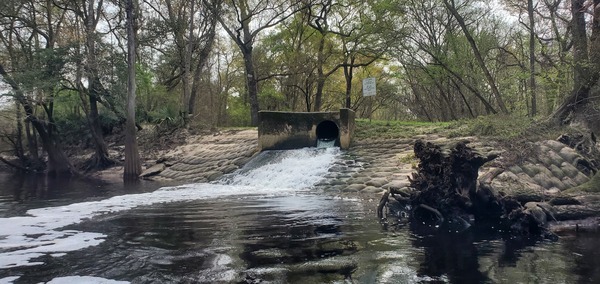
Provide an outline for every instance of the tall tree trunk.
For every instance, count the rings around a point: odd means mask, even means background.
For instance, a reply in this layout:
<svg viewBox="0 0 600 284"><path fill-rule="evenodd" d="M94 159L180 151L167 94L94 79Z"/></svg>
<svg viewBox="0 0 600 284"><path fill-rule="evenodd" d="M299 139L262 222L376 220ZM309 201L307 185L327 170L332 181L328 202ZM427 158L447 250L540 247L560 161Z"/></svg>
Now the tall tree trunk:
<svg viewBox="0 0 600 284"><path fill-rule="evenodd" d="M107 144L102 134L102 128L100 124L100 115L98 111L98 98L99 92L98 90L100 82L94 83L90 83L88 91L88 104L82 104L86 109L87 122L94 142L94 154L87 163L86 170L99 169L103 169L114 165L116 162L109 157Z"/></svg>
<svg viewBox="0 0 600 284"><path fill-rule="evenodd" d="M452 2L448 2L449 0L444 0L444 4L453 16L457 21L471 47L479 66L483 71L488 84L489 84L492 91L500 109L502 112L508 114L508 110L505 105L501 95L496 85L496 83L485 63L481 54L471 34L466 25L464 20L455 7L454 0L450 0Z"/></svg>
<svg viewBox="0 0 600 284"><path fill-rule="evenodd" d="M83 104L86 108L87 120L94 144L94 154L87 163L86 170L97 169L103 169L117 163L109 157L108 148L103 136L99 119L98 102L103 88L99 78L99 67L96 59L98 55L96 51L96 27L100 16L94 5L95 1L89 1L86 16L86 43L87 53L86 72L89 85L87 93L89 105ZM103 2L101 0L98 4L99 11Z"/></svg>
<svg viewBox="0 0 600 284"><path fill-rule="evenodd" d="M188 113L191 115L195 114L195 110L196 100L198 96L200 82L203 68L207 61L211 51L214 41L216 33L215 34L216 20L216 16L212 15L213 19L211 22L210 30L207 36L206 44L199 53L195 72L194 73L194 77L192 89L188 105ZM210 107L212 108L212 104Z"/></svg>
<svg viewBox="0 0 600 284"><path fill-rule="evenodd" d="M344 64L343 68L346 86L345 97L345 108L351 109L351 97L352 85L353 73L354 61L354 57L350 57L350 64Z"/></svg>
<svg viewBox="0 0 600 284"><path fill-rule="evenodd" d="M599 78L600 72L600 0L594 0L593 3L592 31L590 39L590 55L589 53L590 61L590 72L592 75L592 80L591 84L596 84Z"/></svg>
<svg viewBox="0 0 600 284"><path fill-rule="evenodd" d="M125 131L125 161L123 179L127 181L138 179L142 169L141 165L136 137L135 115L136 91L136 83L135 79L136 73L135 67L136 61L136 17L137 3L133 0L127 0L126 5L126 19L127 41L127 69L128 73L127 92L126 130Z"/></svg>
<svg viewBox="0 0 600 284"><path fill-rule="evenodd" d="M322 67L319 67L318 70L317 87L316 85L315 99L313 107L314 112L319 112L321 109L323 92L325 84L325 78L322 72L324 72L323 71ZM310 92L307 92L307 95L310 95Z"/></svg>
<svg viewBox="0 0 600 284"><path fill-rule="evenodd" d="M304 96L304 99L306 112L310 112L311 110L310 93L306 92L303 92Z"/></svg>
<svg viewBox="0 0 600 284"><path fill-rule="evenodd" d="M324 69L323 68L325 63L324 57L324 53L325 37L327 33L321 30L321 38L319 42L317 57L317 86L315 95L314 108L314 112L319 112L321 108L323 92L325 84L326 77L324 73Z"/></svg>
<svg viewBox="0 0 600 284"><path fill-rule="evenodd" d="M25 124L25 129L27 140L28 150L29 154L36 164L41 164L42 162L39 158L37 138L35 132L32 132L29 121L28 120Z"/></svg>
<svg viewBox="0 0 600 284"><path fill-rule="evenodd" d="M528 0L527 7L529 22L530 33L529 40L529 58L530 72L529 85L531 101L531 115L532 117L536 116L537 112L536 86L535 77L535 28L534 13L533 0Z"/></svg>
<svg viewBox="0 0 600 284"><path fill-rule="evenodd" d="M103 169L110 166L114 165L116 162L109 157L108 148L103 136L99 118L97 94L89 93L89 105L88 122L94 143L95 147L94 148L95 152L88 163L87 168L88 170L95 169ZM92 92L96 91L90 90Z"/></svg>
<svg viewBox="0 0 600 284"><path fill-rule="evenodd" d="M250 29L250 26L254 11L251 11L247 1L239 1L240 9L239 9L241 21L240 21L243 38L233 36L241 50L244 61L246 78L247 91L250 105L251 119L251 126L258 126L258 113L260 109L258 97L258 80L254 64L253 53L253 43L255 38Z"/></svg>
<svg viewBox="0 0 600 284"><path fill-rule="evenodd" d="M182 117L183 123L186 127L188 123L190 115L193 111L193 106L189 105L192 92L193 77L192 70L192 57L193 51L194 33L193 35L194 27L194 20L195 6L194 8L195 1L191 1L188 31L189 31L188 38L185 45L184 50L184 56L180 57L183 60L182 65L184 69L182 74L183 92L183 96L181 100L181 107L180 114ZM192 109L192 112L189 110Z"/></svg>
<svg viewBox="0 0 600 284"><path fill-rule="evenodd" d="M194 116L197 112L202 112L202 109L199 111L196 110L196 101L200 90L201 82L202 69L202 65L203 64L199 63L194 71L193 81L192 85L189 99L187 105L188 108L187 113L190 117ZM210 110L212 106L208 106L209 111Z"/></svg>
<svg viewBox="0 0 600 284"><path fill-rule="evenodd" d="M259 99L258 101L258 82L253 62L252 46L244 46L242 53L243 54L245 67L246 75L247 90L249 99L251 114L251 126L258 126Z"/></svg>
<svg viewBox="0 0 600 284"><path fill-rule="evenodd" d="M248 97L250 102L251 124L254 126L258 125L258 113L260 109L258 97L258 80L253 60L253 45L257 40L258 35L266 29L271 28L286 20L297 12L303 5L297 5L301 2L295 3L264 1L253 1L241 0L239 1L225 1L226 9L235 15L233 19L219 15L217 20L240 49L244 60L247 90ZM215 13L219 13L221 9L210 3L206 6Z"/></svg>
<svg viewBox="0 0 600 284"><path fill-rule="evenodd" d="M574 78L573 89L579 89L583 87L587 84L587 80L589 73L589 59L586 29L585 14L585 10L584 6L585 0L571 0L572 23L571 26L572 30L574 73Z"/></svg>
<svg viewBox="0 0 600 284"><path fill-rule="evenodd" d="M15 155L18 157L22 164L25 164L27 159L24 153L24 149L22 141L23 133L23 129L22 112L20 107L17 102L16 111L16 121L17 125L15 141L14 145L15 149Z"/></svg>
<svg viewBox="0 0 600 284"><path fill-rule="evenodd" d="M40 121L36 120L32 120L32 124L36 129L42 141L42 144L48 155L48 174L52 176L72 176L75 172L71 164L59 143L55 137L47 132L44 124Z"/></svg>
<svg viewBox="0 0 600 284"><path fill-rule="evenodd" d="M599 56L600 54L600 10L600 0L594 0L594 11L593 15L591 45L590 52L594 57L590 58L588 52L588 47L586 31L584 0L571 0L572 25L571 25L573 48L574 73L573 78L573 89L571 93L552 115L551 119L561 124L566 123L570 114L585 106L589 100L589 94L591 87L599 80L600 62Z"/></svg>

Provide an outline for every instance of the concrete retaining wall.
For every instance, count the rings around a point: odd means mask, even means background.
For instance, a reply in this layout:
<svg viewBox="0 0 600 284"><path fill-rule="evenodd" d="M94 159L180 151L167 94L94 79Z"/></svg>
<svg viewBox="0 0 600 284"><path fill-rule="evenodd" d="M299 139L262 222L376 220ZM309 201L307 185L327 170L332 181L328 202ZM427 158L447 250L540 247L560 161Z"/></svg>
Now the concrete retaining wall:
<svg viewBox="0 0 600 284"><path fill-rule="evenodd" d="M347 150L350 146L354 129L354 124L355 115L353 111L349 109L340 109L340 112L287 112L265 111L259 112L258 138L260 150L287 149L291 149L316 146L318 138L333 135L336 140L335 145ZM335 123L336 129L331 129L331 122Z"/></svg>

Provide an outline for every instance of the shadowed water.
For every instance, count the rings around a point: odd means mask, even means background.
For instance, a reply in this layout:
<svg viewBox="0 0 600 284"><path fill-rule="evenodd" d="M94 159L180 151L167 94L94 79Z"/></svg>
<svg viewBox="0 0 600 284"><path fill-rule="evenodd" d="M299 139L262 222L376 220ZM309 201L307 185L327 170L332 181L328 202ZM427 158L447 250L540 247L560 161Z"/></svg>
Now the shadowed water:
<svg viewBox="0 0 600 284"><path fill-rule="evenodd" d="M122 281L134 283L345 283L546 283L600 283L600 259L598 234L582 234L575 236L563 236L559 242L530 245L503 241L475 232L434 236L418 236L405 226L393 231L384 230L377 221L372 202L336 197L311 187L340 155L336 150L321 150L308 153L287 152L283 154L265 153L236 175L227 177L219 184L199 184L165 188L155 191L148 183L132 188L81 182L60 183L46 180L31 190L31 176L23 184L14 176L0 175L0 225L0 266L4 255L6 261L0 270L0 283L35 283L51 281L59 283ZM79 246L76 250L60 247L61 241L72 240L64 246ZM275 181L279 186L271 187L264 180ZM28 234L23 232L40 228L39 232ZM287 179L276 180L283 174Z"/></svg>

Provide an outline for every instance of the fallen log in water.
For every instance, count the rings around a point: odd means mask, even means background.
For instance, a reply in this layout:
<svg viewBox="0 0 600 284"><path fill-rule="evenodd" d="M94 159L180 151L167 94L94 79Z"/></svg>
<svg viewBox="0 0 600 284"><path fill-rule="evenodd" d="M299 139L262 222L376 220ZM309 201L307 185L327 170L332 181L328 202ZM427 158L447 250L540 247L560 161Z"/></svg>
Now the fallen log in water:
<svg viewBox="0 0 600 284"><path fill-rule="evenodd" d="M585 219L564 221L554 222L550 224L550 230L557 233L564 234L570 233L589 232L600 232L600 217L591 217Z"/></svg>
<svg viewBox="0 0 600 284"><path fill-rule="evenodd" d="M501 172L497 170L489 173L478 179L478 171L484 164L498 157L494 155L483 156L467 146L467 142L459 142L451 150L449 154L445 154L439 146L429 142L418 140L414 146L415 155L420 161L416 172L409 177L410 187L403 190L393 188L383 195L377 209L378 215L382 221L386 221L390 218L401 218L406 215L411 222L421 224L430 224L433 228L447 229L451 231L462 231L473 225L497 230L514 236L532 238L540 237L553 239L557 237L547 229L547 222L553 220L552 208L549 204L534 202L522 204L513 198L501 196L490 185L491 180Z"/></svg>

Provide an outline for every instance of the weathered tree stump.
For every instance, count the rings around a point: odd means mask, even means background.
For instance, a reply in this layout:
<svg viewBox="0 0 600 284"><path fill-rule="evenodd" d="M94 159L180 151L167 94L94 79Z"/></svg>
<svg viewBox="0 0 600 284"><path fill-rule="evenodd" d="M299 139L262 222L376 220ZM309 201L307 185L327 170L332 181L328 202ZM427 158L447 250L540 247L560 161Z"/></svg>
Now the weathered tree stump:
<svg viewBox="0 0 600 284"><path fill-rule="evenodd" d="M398 218L407 217L412 222L420 224L428 224L432 227L456 232L465 230L474 225L481 227L493 228L501 232L506 232L514 236L556 238L547 230L546 223L552 217L550 205L538 203L522 204L510 197L504 197L497 193L490 185L491 180L501 172L501 170L492 171L478 180L478 170L486 163L498 157L498 155L482 156L467 145L465 141L457 143L451 150L449 154L442 151L441 147L432 143L419 140L414 145L415 156L421 160L416 171L410 178L410 188L402 190L393 188L384 194L377 208L378 214L382 221L387 221L390 217Z"/></svg>

